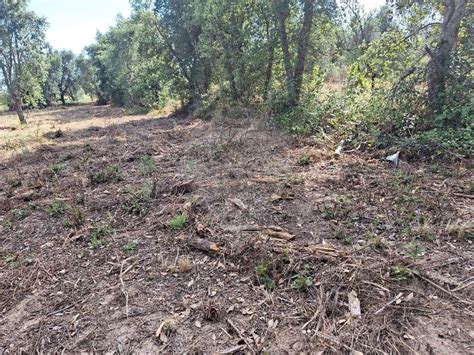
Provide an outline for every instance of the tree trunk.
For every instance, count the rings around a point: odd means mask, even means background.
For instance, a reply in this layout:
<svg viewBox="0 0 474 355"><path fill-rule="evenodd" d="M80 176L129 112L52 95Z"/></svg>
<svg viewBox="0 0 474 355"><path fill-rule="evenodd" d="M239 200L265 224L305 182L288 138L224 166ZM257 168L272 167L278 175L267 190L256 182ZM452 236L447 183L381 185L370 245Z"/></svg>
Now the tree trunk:
<svg viewBox="0 0 474 355"><path fill-rule="evenodd" d="M289 0L273 0L273 6L277 23L278 30L283 54L284 64L286 75L287 88L288 102L291 105L295 98L294 91L293 72L291 62L291 55L289 49L288 39L286 27L286 20L289 14Z"/></svg>
<svg viewBox="0 0 474 355"><path fill-rule="evenodd" d="M290 104L294 105L298 103L300 97L303 77L304 69L305 69L306 57L308 50L308 46L310 35L313 18L314 4L314 0L305 0L304 5L304 12L303 25L300 33L298 45L298 49L296 62L294 76L294 93L293 102L290 102Z"/></svg>
<svg viewBox="0 0 474 355"><path fill-rule="evenodd" d="M60 99L64 107L66 105L65 96L65 94L63 93L60 94Z"/></svg>
<svg viewBox="0 0 474 355"><path fill-rule="evenodd" d="M27 123L23 110L22 111L21 98L20 99L19 95L15 95L14 100L14 108L17 114L21 124L27 124Z"/></svg>
<svg viewBox="0 0 474 355"><path fill-rule="evenodd" d="M268 58L265 78L263 90L263 97L264 101L268 101L268 94L270 89L270 85L272 80L275 49L276 41L276 37L270 30L270 25L269 21L266 21L266 32L268 44Z"/></svg>
<svg viewBox="0 0 474 355"><path fill-rule="evenodd" d="M441 29L440 38L437 47L433 50L427 47L426 50L431 58L428 64L427 73L428 97L432 113L437 113L441 111L445 102L446 78L448 72L451 55L457 40L460 24L464 16L467 0L444 0L444 6L443 21Z"/></svg>

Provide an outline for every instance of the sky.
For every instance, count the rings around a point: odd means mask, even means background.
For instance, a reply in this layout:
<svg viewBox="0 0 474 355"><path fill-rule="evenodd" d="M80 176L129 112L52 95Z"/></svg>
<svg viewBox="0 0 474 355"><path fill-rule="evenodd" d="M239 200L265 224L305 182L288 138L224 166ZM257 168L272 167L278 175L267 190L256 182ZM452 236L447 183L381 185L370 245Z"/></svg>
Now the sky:
<svg viewBox="0 0 474 355"><path fill-rule="evenodd" d="M97 31L106 32L108 28L114 24L117 14L120 13L126 17L130 15L130 11L129 0L30 0L29 7L39 15L46 17L49 24L49 27L46 34L47 40L55 49L70 49L78 55L84 47L94 42ZM384 4L386 0L359 0L368 11Z"/></svg>
<svg viewBox="0 0 474 355"><path fill-rule="evenodd" d="M97 31L106 32L108 28L114 24L117 14L120 13L126 17L130 15L130 11L129 0L30 0L29 4L29 8L37 14L46 18L49 24L49 27L46 34L47 41L56 49L70 49L78 55L84 47L93 43L95 39Z"/></svg>

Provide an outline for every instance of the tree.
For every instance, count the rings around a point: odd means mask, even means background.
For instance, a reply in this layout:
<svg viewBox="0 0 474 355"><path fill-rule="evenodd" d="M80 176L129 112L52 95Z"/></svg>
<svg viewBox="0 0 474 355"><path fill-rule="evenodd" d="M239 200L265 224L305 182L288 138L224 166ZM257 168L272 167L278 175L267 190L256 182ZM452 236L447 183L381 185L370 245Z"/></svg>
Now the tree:
<svg viewBox="0 0 474 355"><path fill-rule="evenodd" d="M432 112L436 113L440 112L445 102L446 80L453 50L456 44L459 30L462 21L465 15L467 0L444 0L443 18L438 42L435 49L432 49L427 46L425 48L430 57L427 70L428 97Z"/></svg>
<svg viewBox="0 0 474 355"><path fill-rule="evenodd" d="M155 13L157 17L156 28L161 38L165 44L170 57L178 69L177 75L179 75L184 83L183 89L187 97L185 99L186 103L191 106L198 104L207 93L210 85L211 75L212 70L211 61L202 51L203 33L205 18L200 15L204 13L206 2L205 0L155 0Z"/></svg>
<svg viewBox="0 0 474 355"><path fill-rule="evenodd" d="M78 87L78 73L76 65L76 59L74 53L71 51L64 50L59 53L60 61L60 69L61 75L59 83L59 91L60 99L63 105L67 104L66 103L66 97L70 97L74 102Z"/></svg>
<svg viewBox="0 0 474 355"><path fill-rule="evenodd" d="M76 58L76 64L78 72L78 79L77 77L79 87L81 87L85 94L90 96L91 100L95 98L100 99L99 84L95 68L92 59L83 53Z"/></svg>
<svg viewBox="0 0 474 355"><path fill-rule="evenodd" d="M47 73L46 79L43 84L43 95L47 106L52 106L58 99L60 95L60 85L62 72L61 67L61 57L58 51L50 50L46 58L48 68Z"/></svg>
<svg viewBox="0 0 474 355"><path fill-rule="evenodd" d="M287 24L287 20L290 14L290 0L273 0L273 7L276 19L280 40L281 48L283 55L284 65L286 74L287 94L287 98L288 106L295 106L299 101L308 48L309 41L314 12L314 0L303 0L303 22L298 37L296 58L293 65L292 55L290 49L290 45L288 37Z"/></svg>
<svg viewBox="0 0 474 355"><path fill-rule="evenodd" d="M42 97L42 82L44 73L43 58L43 50L45 46L45 40L44 40L46 25L45 19L38 17L32 12L27 10L25 1L0 1L0 67L4 83L7 88L10 98L21 123L26 125L26 121L22 107L24 100L28 95L32 102Z"/></svg>

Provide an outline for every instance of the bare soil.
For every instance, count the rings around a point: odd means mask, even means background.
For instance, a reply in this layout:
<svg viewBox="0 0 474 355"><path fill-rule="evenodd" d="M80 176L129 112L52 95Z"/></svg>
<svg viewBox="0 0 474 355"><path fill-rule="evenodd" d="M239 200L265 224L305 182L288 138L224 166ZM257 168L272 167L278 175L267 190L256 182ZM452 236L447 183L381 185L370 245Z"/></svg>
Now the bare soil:
<svg viewBox="0 0 474 355"><path fill-rule="evenodd" d="M0 115L0 353L37 352L220 352L423 353L472 354L474 345L473 306L473 198L472 161L448 164L404 162L397 170L382 161L385 151L376 156L355 151L336 156L331 143L284 135L259 120L221 118L210 121L176 117L128 116L120 108L83 106L30 113L28 127L20 127L12 115Z"/></svg>

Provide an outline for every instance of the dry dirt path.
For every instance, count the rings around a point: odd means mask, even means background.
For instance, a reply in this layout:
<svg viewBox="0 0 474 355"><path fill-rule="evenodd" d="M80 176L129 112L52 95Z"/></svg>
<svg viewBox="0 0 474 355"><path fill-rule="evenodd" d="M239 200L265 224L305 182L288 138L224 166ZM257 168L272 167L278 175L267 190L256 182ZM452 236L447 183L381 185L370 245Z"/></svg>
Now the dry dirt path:
<svg viewBox="0 0 474 355"><path fill-rule="evenodd" d="M352 352L472 353L473 349L473 196L472 167L465 163L450 166L406 164L395 171L377 158L351 153L336 157L310 139L289 138L261 124L237 119L206 121L168 117L128 116L119 108L83 106L32 113L28 128L19 128L13 116L0 115L0 353L37 352L240 352Z"/></svg>

